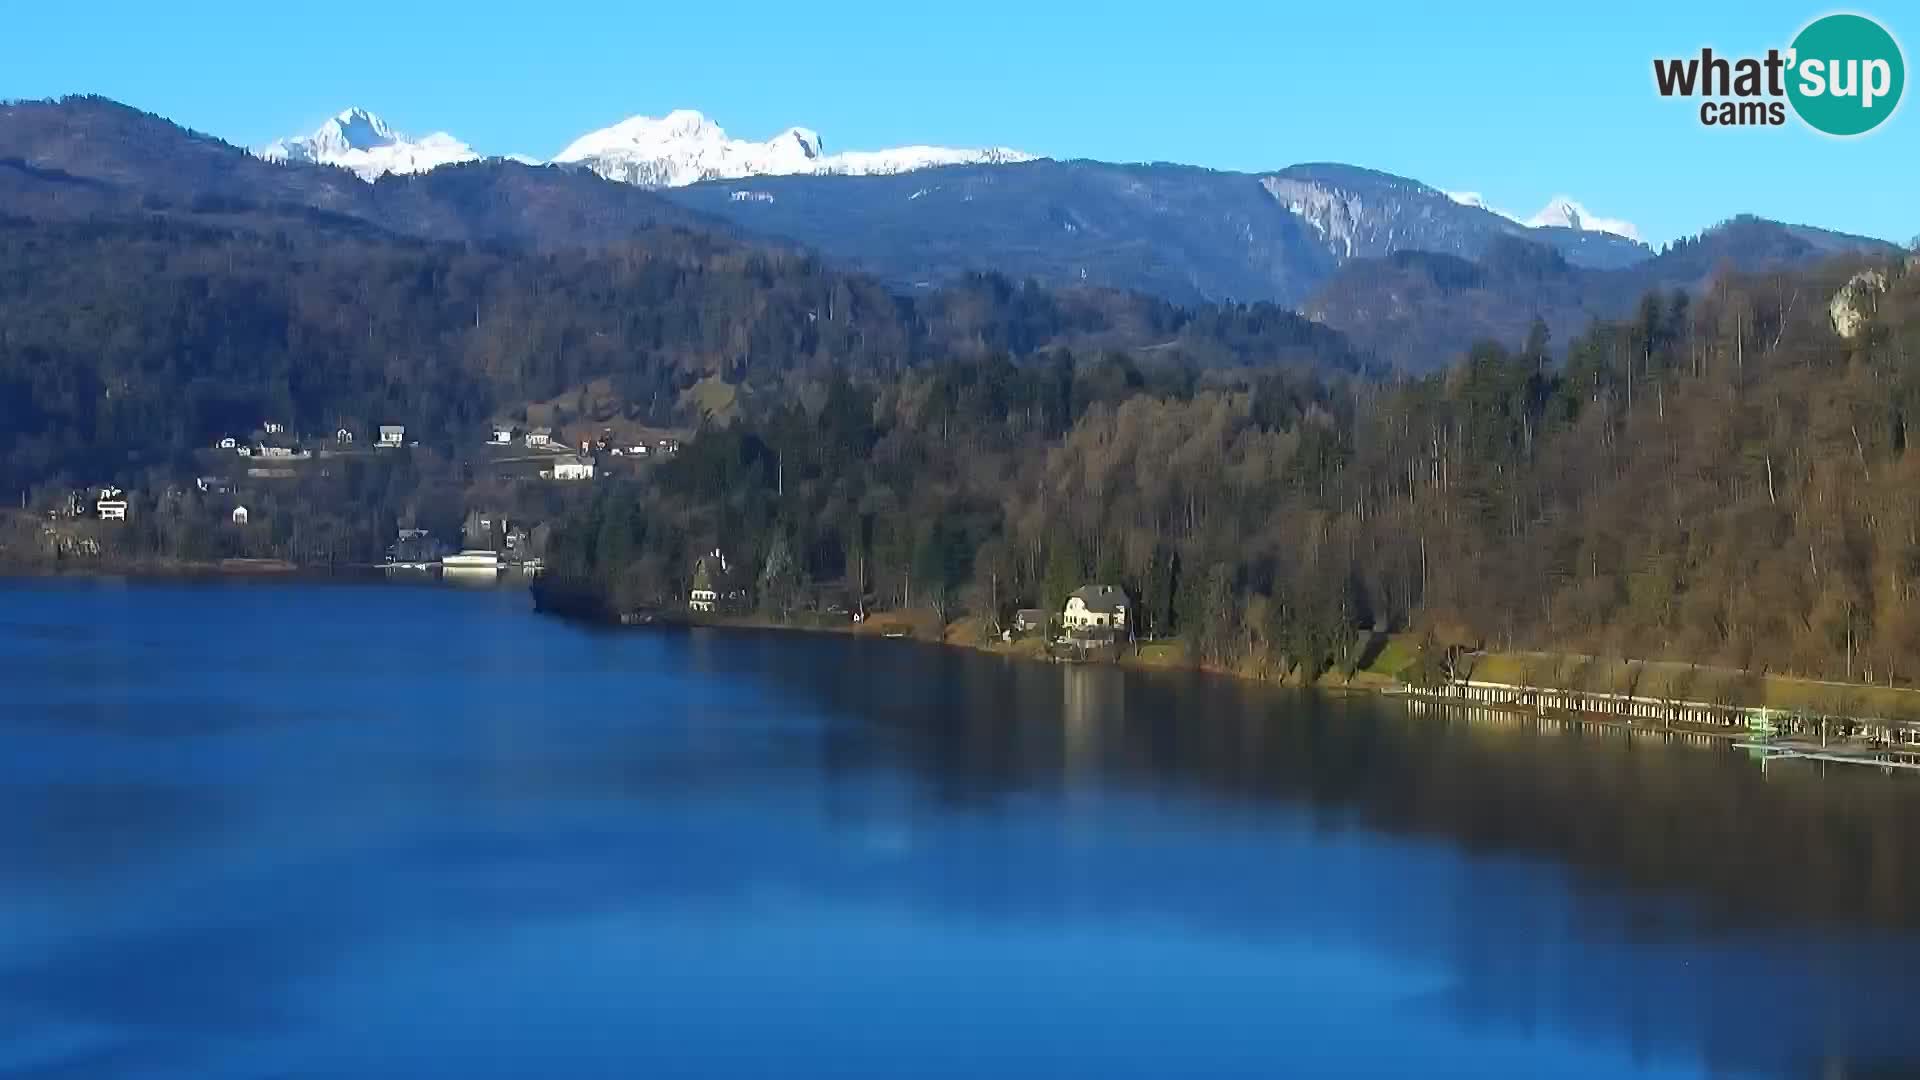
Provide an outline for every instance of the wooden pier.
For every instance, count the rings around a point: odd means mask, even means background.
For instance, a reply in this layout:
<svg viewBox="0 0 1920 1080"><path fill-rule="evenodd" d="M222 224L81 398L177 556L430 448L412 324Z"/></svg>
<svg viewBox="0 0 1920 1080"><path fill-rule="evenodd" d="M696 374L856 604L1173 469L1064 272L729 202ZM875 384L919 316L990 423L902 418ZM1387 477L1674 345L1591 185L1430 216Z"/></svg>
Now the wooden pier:
<svg viewBox="0 0 1920 1080"><path fill-rule="evenodd" d="M1430 689L1407 688L1404 696L1445 706L1482 709L1546 719L1569 719L1623 728L1638 734L1655 734L1692 741L1713 741L1748 750L1765 762L1795 760L1920 771L1920 723L1872 717L1822 715L1712 702L1662 699L1595 691L1582 691L1461 679Z"/></svg>

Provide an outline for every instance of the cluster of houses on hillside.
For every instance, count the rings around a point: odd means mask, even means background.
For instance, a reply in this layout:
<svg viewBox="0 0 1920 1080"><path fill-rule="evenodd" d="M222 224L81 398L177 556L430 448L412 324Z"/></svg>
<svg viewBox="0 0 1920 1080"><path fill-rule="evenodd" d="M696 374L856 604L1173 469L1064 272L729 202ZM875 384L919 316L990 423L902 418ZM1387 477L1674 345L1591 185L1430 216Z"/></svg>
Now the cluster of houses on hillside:
<svg viewBox="0 0 1920 1080"><path fill-rule="evenodd" d="M672 454L679 449L678 439L662 438L652 443L644 441L621 442L607 429L596 439L582 439L578 446L582 453L606 453L616 456L644 457L655 454ZM517 438L529 449L555 449L565 445L551 427L538 426L522 431L509 421L496 421L492 424L489 445L500 446L512 445Z"/></svg>
<svg viewBox="0 0 1920 1080"><path fill-rule="evenodd" d="M597 439L581 439L576 453L550 427L540 426L522 429L507 420L498 420L490 424L489 447L511 447L518 441L528 450L553 455L552 464L540 470L541 478L559 481L591 480L606 458L644 458L671 455L679 450L679 441L664 437L651 444L644 441L625 443L618 442L608 429Z"/></svg>
<svg viewBox="0 0 1920 1080"><path fill-rule="evenodd" d="M264 421L251 437L243 438L226 434L215 441L215 448L247 458L305 459L313 457L312 444L322 442L325 437L306 439L288 437L285 424L275 421ZM407 445L404 425L380 425L374 447L378 449L393 449ZM343 450L356 446L359 436L350 428L342 426L333 433L332 442L336 448Z"/></svg>

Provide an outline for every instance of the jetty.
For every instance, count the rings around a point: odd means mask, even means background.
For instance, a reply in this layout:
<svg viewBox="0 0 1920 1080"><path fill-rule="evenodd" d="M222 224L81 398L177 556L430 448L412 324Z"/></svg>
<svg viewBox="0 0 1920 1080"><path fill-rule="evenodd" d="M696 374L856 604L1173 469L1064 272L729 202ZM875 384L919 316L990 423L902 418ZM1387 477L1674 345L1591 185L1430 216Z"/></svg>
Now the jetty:
<svg viewBox="0 0 1920 1080"><path fill-rule="evenodd" d="M1465 677L1457 677L1430 688L1404 688L1403 695L1438 704L1554 718L1569 718L1695 741L1710 740L1749 751L1764 762L1795 760L1920 771L1920 721L1882 716L1841 714L1806 708L1787 709L1621 691L1581 690Z"/></svg>

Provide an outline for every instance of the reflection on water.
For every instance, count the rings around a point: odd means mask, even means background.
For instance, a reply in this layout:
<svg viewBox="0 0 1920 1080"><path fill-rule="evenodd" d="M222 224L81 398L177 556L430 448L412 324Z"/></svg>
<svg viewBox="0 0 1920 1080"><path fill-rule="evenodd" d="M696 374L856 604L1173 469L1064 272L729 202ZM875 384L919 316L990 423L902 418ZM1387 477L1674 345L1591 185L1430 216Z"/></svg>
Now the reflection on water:
<svg viewBox="0 0 1920 1080"><path fill-rule="evenodd" d="M1064 1076L1900 1074L1920 1062L1907 1020L1919 998L1920 852L1902 838L1920 803L1913 778L1759 767L1735 752L1536 718L1306 696L1204 677L1021 663L902 643L718 632L602 633L531 617L515 592L285 586L104 588L16 584L0 598L0 1077L348 1075Z"/></svg>

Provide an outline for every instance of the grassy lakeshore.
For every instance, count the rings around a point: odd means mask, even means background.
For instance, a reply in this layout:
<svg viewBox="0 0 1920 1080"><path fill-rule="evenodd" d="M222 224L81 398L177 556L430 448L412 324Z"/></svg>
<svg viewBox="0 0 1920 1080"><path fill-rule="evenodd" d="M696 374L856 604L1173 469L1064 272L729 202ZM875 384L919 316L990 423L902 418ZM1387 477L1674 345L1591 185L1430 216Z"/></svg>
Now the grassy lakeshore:
<svg viewBox="0 0 1920 1080"><path fill-rule="evenodd" d="M1635 696L1675 702L1687 701L1753 707L1807 715L1920 721L1920 689L1834 682L1673 662L1613 659L1539 652L1496 652L1471 655L1462 672L1470 680ZM1313 679L1302 679L1298 669L1258 660L1235 666L1195 662L1184 640L1135 641L1113 664L1140 670L1194 671L1322 691L1362 693L1404 692L1418 682L1421 642L1415 634L1376 635L1363 651L1363 661L1350 673L1335 666ZM658 623L899 638L1029 661L1051 661L1045 639L1034 634L1005 641L976 616L945 623L931 610L878 612L862 622L811 613L783 620L763 615L711 616L679 612L658 616Z"/></svg>

